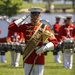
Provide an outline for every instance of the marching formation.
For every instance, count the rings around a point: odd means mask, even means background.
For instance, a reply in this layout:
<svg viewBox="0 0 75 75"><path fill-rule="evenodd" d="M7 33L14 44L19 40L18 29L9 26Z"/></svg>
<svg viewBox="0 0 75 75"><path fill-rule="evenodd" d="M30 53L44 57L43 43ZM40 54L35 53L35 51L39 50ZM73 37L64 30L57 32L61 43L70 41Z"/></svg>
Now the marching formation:
<svg viewBox="0 0 75 75"><path fill-rule="evenodd" d="M74 52L75 47L74 49L75 43L74 44L75 36L75 26L72 22L72 16L71 14L67 15L64 17L59 15L55 16L55 19L56 21L53 26L53 31L50 26L51 25L46 25L49 23L44 22L40 21L41 16L42 8L38 8L34 7L29 9L30 13L28 16L24 15L23 17L18 19L18 18L13 19L13 21L6 26L7 32L3 32L2 34L2 28L4 27L0 28L0 58L1 58L0 62L2 62L6 63L7 61L6 62L6 57L5 55L7 51L10 51L11 57L11 66L18 67L19 67L20 55L21 53L23 56L23 64L25 75L43 75L44 70L45 58L44 60L45 52L49 52L49 51L53 52L54 58L54 63L62 63L62 65L63 67L68 69L72 69L73 61L73 54L75 51ZM30 23L24 23L25 19L29 16L30 16ZM61 56L60 52L62 52L63 59L61 62ZM61 25L60 22L61 18L63 21L63 22ZM0 18L1 21L3 21L5 20ZM50 42L45 42L47 40ZM6 35L3 34L6 33Z"/></svg>

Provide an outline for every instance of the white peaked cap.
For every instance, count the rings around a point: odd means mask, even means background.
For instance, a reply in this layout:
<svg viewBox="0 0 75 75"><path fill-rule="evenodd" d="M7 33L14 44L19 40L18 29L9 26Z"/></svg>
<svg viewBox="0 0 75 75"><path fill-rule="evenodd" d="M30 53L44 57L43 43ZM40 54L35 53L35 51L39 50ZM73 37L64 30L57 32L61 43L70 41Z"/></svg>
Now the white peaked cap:
<svg viewBox="0 0 75 75"><path fill-rule="evenodd" d="M73 15L69 14L65 16L67 17L65 18L72 18Z"/></svg>
<svg viewBox="0 0 75 75"><path fill-rule="evenodd" d="M42 12L43 10L43 8L39 7L32 7L34 8L29 8L29 11L32 12Z"/></svg>
<svg viewBox="0 0 75 75"><path fill-rule="evenodd" d="M60 15L56 15L55 18L62 18L62 16Z"/></svg>

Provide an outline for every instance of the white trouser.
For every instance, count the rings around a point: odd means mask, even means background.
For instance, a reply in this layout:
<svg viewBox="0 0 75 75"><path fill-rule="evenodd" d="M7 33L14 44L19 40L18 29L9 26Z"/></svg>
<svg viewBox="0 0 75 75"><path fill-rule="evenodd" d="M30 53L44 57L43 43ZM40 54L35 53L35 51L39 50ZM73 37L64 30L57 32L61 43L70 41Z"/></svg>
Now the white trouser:
<svg viewBox="0 0 75 75"><path fill-rule="evenodd" d="M15 65L16 64L18 63L19 65L20 57L20 53L16 53Z"/></svg>
<svg viewBox="0 0 75 75"><path fill-rule="evenodd" d="M58 55L54 55L54 62L60 62L60 51L56 54Z"/></svg>
<svg viewBox="0 0 75 75"><path fill-rule="evenodd" d="M64 53L62 53L62 60L63 68L65 66L64 59Z"/></svg>
<svg viewBox="0 0 75 75"><path fill-rule="evenodd" d="M67 68L72 68L73 58L73 54L71 53L63 53L63 57L64 61L63 59L64 67Z"/></svg>
<svg viewBox="0 0 75 75"><path fill-rule="evenodd" d="M5 52L0 52L0 62L2 62L6 63L6 57Z"/></svg>
<svg viewBox="0 0 75 75"><path fill-rule="evenodd" d="M11 64L14 65L15 65L15 51L11 51L10 54L11 52Z"/></svg>
<svg viewBox="0 0 75 75"><path fill-rule="evenodd" d="M44 65L34 65L34 66L30 75L43 75L44 67ZM32 64L30 64L24 63L24 70L25 74L23 75L28 75L31 68Z"/></svg>
<svg viewBox="0 0 75 75"><path fill-rule="evenodd" d="M11 64L14 65L18 63L19 64L20 57L20 53L16 53L15 51L11 51Z"/></svg>
<svg viewBox="0 0 75 75"><path fill-rule="evenodd" d="M5 55L1 55L1 62L5 62L6 60L6 56Z"/></svg>

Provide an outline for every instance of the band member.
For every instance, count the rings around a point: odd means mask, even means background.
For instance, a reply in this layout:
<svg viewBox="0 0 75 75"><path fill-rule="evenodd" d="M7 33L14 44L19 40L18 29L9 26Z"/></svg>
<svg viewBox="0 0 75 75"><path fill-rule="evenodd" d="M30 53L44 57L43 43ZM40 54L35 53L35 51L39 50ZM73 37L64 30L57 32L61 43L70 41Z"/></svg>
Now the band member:
<svg viewBox="0 0 75 75"><path fill-rule="evenodd" d="M62 60L63 68L65 64L64 59L64 53L62 48L61 46L62 54ZM61 18L63 19L63 21L62 25L66 25L67 22L66 17ZM62 47L62 43L61 41L61 45Z"/></svg>
<svg viewBox="0 0 75 75"><path fill-rule="evenodd" d="M43 75L44 67L44 62L45 64L44 59L44 53L42 52L46 52L45 51L54 49L54 47L56 47L58 43L57 44L57 40L53 35L53 38L48 37L50 38L47 39L51 42L47 43L49 44L43 45L44 43L43 42L43 38L41 35L41 39L38 45L37 44L37 48L35 48L28 58L24 61L24 69L25 75ZM30 11L31 23L20 25L20 23L26 19L26 16L24 16L21 18L10 24L9 28L7 29L12 30L18 30L19 32L22 31L24 33L25 43L27 46L25 48L28 46L29 47L28 43L29 45L28 41L29 42L36 31L38 30L39 26L41 26L42 25L40 21L41 14L42 10L42 8L38 8L34 7L35 8L30 8L29 11ZM44 29L48 31L46 32L50 32L51 31L49 26L48 26ZM35 64L30 74L29 73L31 68L34 63L35 62ZM36 56L38 56L36 60L36 62L35 60ZM38 36L34 39L38 38L39 34ZM40 30L42 30L41 27ZM31 49L31 46L30 47Z"/></svg>
<svg viewBox="0 0 75 75"><path fill-rule="evenodd" d="M9 22L6 16L0 16L0 59L1 59L1 62L6 63L7 61L6 61L6 49L3 48L3 45L2 45L3 43L7 43L8 25L9 25ZM1 44L2 43L2 44Z"/></svg>
<svg viewBox="0 0 75 75"><path fill-rule="evenodd" d="M59 44L60 44L59 39L59 29L61 25L60 26L60 21L61 17L62 16L58 15L54 18L56 18L56 22L53 27L55 36L57 39ZM61 63L60 55L60 51L58 45L57 48L56 47L53 53L54 57L54 62L55 62Z"/></svg>
<svg viewBox="0 0 75 75"><path fill-rule="evenodd" d="M18 51L16 46L21 44L23 41L24 37L22 32L17 32L9 30L8 35L8 43L12 45L11 52L11 65L17 67L19 67L19 64L21 52L19 48L18 47ZM13 23L16 19L17 20L16 16L14 19L13 17Z"/></svg>
<svg viewBox="0 0 75 75"><path fill-rule="evenodd" d="M60 27L60 32L59 32L59 35L60 35L60 41L65 43L65 42L71 41L75 39L75 29L74 29L74 25L72 24L72 15L68 15L66 16L66 23ZM63 60L64 66L66 68L72 69L72 63L73 63L73 49L65 49L63 50L63 58L64 60ZM69 43L69 45L72 45ZM67 46L67 44L65 46ZM66 41L64 42L64 41ZM68 39L69 39L69 40ZM68 41L67 41L68 40Z"/></svg>

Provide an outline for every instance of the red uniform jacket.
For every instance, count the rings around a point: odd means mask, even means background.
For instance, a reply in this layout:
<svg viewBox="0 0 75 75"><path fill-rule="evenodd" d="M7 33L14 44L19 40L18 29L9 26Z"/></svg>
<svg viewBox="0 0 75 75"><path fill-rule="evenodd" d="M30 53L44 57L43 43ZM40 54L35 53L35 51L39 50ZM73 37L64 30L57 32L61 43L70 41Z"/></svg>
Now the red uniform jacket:
<svg viewBox="0 0 75 75"><path fill-rule="evenodd" d="M24 33L25 43L26 44L29 40L38 27L40 24L36 24L35 26L30 23L21 25L21 26L18 27L14 24L16 23L11 23L8 29L11 30L15 30L16 32L16 30L20 31ZM35 51L35 49L30 56L26 59L25 63L32 64L33 64L34 60L37 55ZM35 64L44 64L44 53L41 53L38 57ZM55 47L57 46L57 39L54 39L48 38L49 41L53 42ZM43 44L43 40L41 40L39 44L39 46L42 46ZM47 26L46 30L47 29L49 31L50 31L50 27Z"/></svg>
<svg viewBox="0 0 75 75"><path fill-rule="evenodd" d="M0 38L0 43L6 43L7 42L7 38Z"/></svg>
<svg viewBox="0 0 75 75"><path fill-rule="evenodd" d="M59 34L60 24L59 23L55 23L53 27L54 28L54 32L55 36L59 42Z"/></svg>
<svg viewBox="0 0 75 75"><path fill-rule="evenodd" d="M59 31L60 40L61 42L64 37L67 37L75 38L75 26L72 24L71 23L68 27L68 25L64 25L60 27L60 33ZM68 36L68 28L70 31L70 35Z"/></svg>

